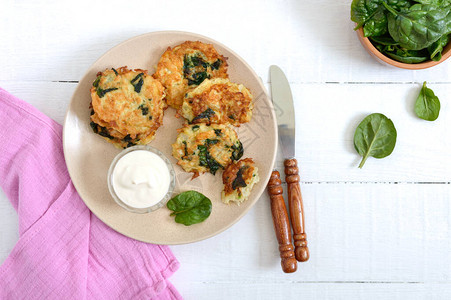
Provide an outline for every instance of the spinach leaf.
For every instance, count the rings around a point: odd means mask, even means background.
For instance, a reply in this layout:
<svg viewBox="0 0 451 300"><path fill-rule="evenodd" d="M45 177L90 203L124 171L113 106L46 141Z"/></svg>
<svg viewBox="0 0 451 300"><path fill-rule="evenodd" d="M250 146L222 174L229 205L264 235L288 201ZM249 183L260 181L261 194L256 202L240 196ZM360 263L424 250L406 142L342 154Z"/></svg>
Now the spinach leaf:
<svg viewBox="0 0 451 300"><path fill-rule="evenodd" d="M388 23L387 18L384 12L384 10L385 10L383 6L379 6L377 10L373 13L372 17L366 22L363 28L364 36L366 37L375 36L379 36L385 34L387 31L387 27Z"/></svg>
<svg viewBox="0 0 451 300"><path fill-rule="evenodd" d="M187 142L185 141L181 142L184 144L184 157L185 157L189 155L187 147Z"/></svg>
<svg viewBox="0 0 451 300"><path fill-rule="evenodd" d="M357 24L355 30L361 27L364 27L364 36L370 36L374 33L379 31L381 27L385 27L383 23L387 24L387 20L384 14L381 18L380 4L380 0L353 0L351 4L351 20ZM378 13L376 20L370 21L374 16ZM366 30L365 29L367 23L369 24Z"/></svg>
<svg viewBox="0 0 451 300"><path fill-rule="evenodd" d="M363 26L373 15L378 8L379 6L379 0L353 0L351 4L351 20L358 24L357 25L355 29L357 29Z"/></svg>
<svg viewBox="0 0 451 300"><path fill-rule="evenodd" d="M425 61L429 59L428 55L424 54L422 54L422 51L410 50L406 50L406 49L395 46L391 51L387 48L381 52L390 57L398 61L411 64L420 63Z"/></svg>
<svg viewBox="0 0 451 300"><path fill-rule="evenodd" d="M429 53L426 49L420 50L408 50L400 46L397 42L393 40L390 36L385 35L378 37L370 37L370 39L373 44L380 52L389 57L398 61L411 64L415 63L419 63L425 61L429 59Z"/></svg>
<svg viewBox="0 0 451 300"><path fill-rule="evenodd" d="M220 141L219 140L215 139L209 139L207 138L205 143L208 148L211 144L212 145L216 144Z"/></svg>
<svg viewBox="0 0 451 300"><path fill-rule="evenodd" d="M217 136L221 136L222 134L222 130L220 129L214 129L215 135Z"/></svg>
<svg viewBox="0 0 451 300"><path fill-rule="evenodd" d="M211 68L212 70L216 70L219 69L220 65L222 64L222 60L218 59L212 64L211 63Z"/></svg>
<svg viewBox="0 0 451 300"><path fill-rule="evenodd" d="M144 77L144 73L139 73L138 75L134 77L131 81L131 83L134 87L134 91L137 93L140 93L142 86L144 82L143 75Z"/></svg>
<svg viewBox="0 0 451 300"><path fill-rule="evenodd" d="M98 130L98 126L95 122L91 121L90 124L90 126L94 133L98 133L99 129Z"/></svg>
<svg viewBox="0 0 451 300"><path fill-rule="evenodd" d="M198 85L204 81L205 79L210 78L209 74L207 72L209 64L202 58L200 53L193 55L184 55L184 61L183 70L184 76L187 80L189 85Z"/></svg>
<svg viewBox="0 0 451 300"><path fill-rule="evenodd" d="M411 50L418 50L429 47L443 35L447 33L448 27L447 19L450 12L450 6L442 7L430 4L429 5L417 4L414 5L404 11L398 11L391 7L386 2L381 2L390 13L388 16L388 30L393 39L399 43L401 47Z"/></svg>
<svg viewBox="0 0 451 300"><path fill-rule="evenodd" d="M390 46L399 45L399 43L394 40L391 36L383 35L385 36L376 36L370 37L370 39L374 45L374 43L380 44L386 46Z"/></svg>
<svg viewBox="0 0 451 300"><path fill-rule="evenodd" d="M403 10L412 6L411 1L407 0L385 0L385 2L391 7L397 10ZM383 2L384 0L382 0L379 2Z"/></svg>
<svg viewBox="0 0 451 300"><path fill-rule="evenodd" d="M137 145L136 144L132 142L128 142L126 146L125 145L124 149L130 147Z"/></svg>
<svg viewBox="0 0 451 300"><path fill-rule="evenodd" d="M410 7L411 3L407 0L353 0L351 4L351 20L357 23L356 29L363 27L364 35L365 37L374 36L379 36L384 34L387 30L387 25L388 23L386 15L386 10L382 3L382 2L386 2L389 6L399 10Z"/></svg>
<svg viewBox="0 0 451 300"><path fill-rule="evenodd" d="M204 195L198 192L194 191L187 191L181 193L169 200L167 204L167 208L172 211L171 216L175 216L175 222L188 226L202 222L210 216L212 208L212 204L210 200Z"/></svg>
<svg viewBox="0 0 451 300"><path fill-rule="evenodd" d="M147 115L149 111L149 107L147 106L144 103L142 104L137 108L140 109L142 111L142 115Z"/></svg>
<svg viewBox="0 0 451 300"><path fill-rule="evenodd" d="M199 155L198 153L199 159L199 164L200 166L204 166L208 168L208 160L207 156L208 150L207 146L203 145L198 145Z"/></svg>
<svg viewBox="0 0 451 300"><path fill-rule="evenodd" d="M450 4L451 2L450 0L412 0L414 1L423 4L433 4L441 6L441 5L445 6Z"/></svg>
<svg viewBox="0 0 451 300"><path fill-rule="evenodd" d="M392 121L382 114L378 113L373 113L364 118L355 131L354 140L354 145L356 150L363 158L358 168L362 168L368 157L371 156L377 158L382 158L391 154L395 147L397 132Z"/></svg>
<svg viewBox="0 0 451 300"><path fill-rule="evenodd" d="M195 117L191 122L192 123L198 120L204 119L208 119L210 121L211 116L212 116L216 113L211 108L207 108L207 109Z"/></svg>
<svg viewBox="0 0 451 300"><path fill-rule="evenodd" d="M417 98L415 105L415 112L418 117L425 120L432 121L436 120L438 118L440 110L440 102L438 98L431 89L427 88L425 81L420 92Z"/></svg>
<svg viewBox="0 0 451 300"><path fill-rule="evenodd" d="M440 39L435 42L430 46L429 45L428 50L430 54L430 58L435 61L437 61L441 60L442 56L442 52L445 46L448 44L449 40L449 35L443 35Z"/></svg>
<svg viewBox="0 0 451 300"><path fill-rule="evenodd" d="M93 132L109 139L114 139L114 137L110 135L107 128L99 125L92 121L90 123L90 127L92 128Z"/></svg>
<svg viewBox="0 0 451 300"><path fill-rule="evenodd" d="M207 139L205 145L198 145L199 155L198 153L199 159L199 166L203 166L208 168L210 173L214 175L219 168L223 168L223 166L214 159L211 155L209 151L209 146L218 142L220 141L216 140L211 140Z"/></svg>
<svg viewBox="0 0 451 300"><path fill-rule="evenodd" d="M237 173L236 177L232 183L232 189L235 190L240 187L246 187L247 185L244 179L243 178L243 171L248 167L241 167Z"/></svg>
<svg viewBox="0 0 451 300"><path fill-rule="evenodd" d="M118 88L111 88L105 89L105 90L99 87L97 87L96 91L97 95L101 98L104 97L106 93L116 90L118 90Z"/></svg>
<svg viewBox="0 0 451 300"><path fill-rule="evenodd" d="M241 141L238 140L236 144L232 145L232 147L231 147L233 151L232 154L232 159L235 161L237 161L243 156L244 152L243 146L241 142Z"/></svg>
<svg viewBox="0 0 451 300"><path fill-rule="evenodd" d="M201 66L205 69L207 68L209 64L205 61L199 56L192 56L190 57L191 61L191 64L194 66Z"/></svg>
<svg viewBox="0 0 451 300"><path fill-rule="evenodd" d="M194 73L191 78L188 78L188 85L200 85L205 79L209 78L209 76L206 71L201 71L203 72Z"/></svg>
<svg viewBox="0 0 451 300"><path fill-rule="evenodd" d="M114 139L114 137L109 134L109 132L106 127L105 127L98 125L97 132L94 130L94 132L98 133L100 135L109 139ZM99 130L100 127L100 132Z"/></svg>
<svg viewBox="0 0 451 300"><path fill-rule="evenodd" d="M99 84L101 77L101 75L98 75L93 83L93 87L96 87L97 88Z"/></svg>

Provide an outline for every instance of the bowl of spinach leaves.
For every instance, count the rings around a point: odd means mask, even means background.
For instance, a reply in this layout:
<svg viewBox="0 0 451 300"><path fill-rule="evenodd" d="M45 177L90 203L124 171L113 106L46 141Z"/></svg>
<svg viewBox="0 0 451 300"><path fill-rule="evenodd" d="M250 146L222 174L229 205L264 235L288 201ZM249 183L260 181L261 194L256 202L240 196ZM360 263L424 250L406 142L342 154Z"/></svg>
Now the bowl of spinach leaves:
<svg viewBox="0 0 451 300"><path fill-rule="evenodd" d="M351 6L351 20L356 23L355 29L362 44L370 54L388 64L405 69L422 69L434 66L442 62L451 56L451 0L353 0Z"/></svg>

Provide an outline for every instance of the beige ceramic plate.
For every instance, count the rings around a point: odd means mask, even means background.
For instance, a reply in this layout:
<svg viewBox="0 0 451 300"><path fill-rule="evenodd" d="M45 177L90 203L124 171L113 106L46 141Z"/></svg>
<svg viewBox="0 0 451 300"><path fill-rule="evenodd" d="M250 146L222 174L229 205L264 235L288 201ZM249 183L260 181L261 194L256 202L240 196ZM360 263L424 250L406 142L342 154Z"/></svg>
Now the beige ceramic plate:
<svg viewBox="0 0 451 300"><path fill-rule="evenodd" d="M110 227L125 235L141 241L160 244L181 244L194 242L211 237L227 229L245 215L256 202L264 191L274 163L276 150L277 132L274 111L261 80L244 60L222 44L203 36L185 32L168 31L155 32L135 37L120 44L110 50L94 63L81 80L73 96L65 118L63 141L65 158L72 181L81 197L92 212ZM244 146L244 157L252 157L259 169L260 181L253 189L250 199L240 206L223 204L221 200L222 180L222 172L218 172L216 176L206 173L191 181L192 174L182 170L171 155L172 150L171 145L176 139L177 129L181 127L183 120L175 117L175 110L169 107L165 112L163 126L159 128L154 139L150 144L165 153L173 162L176 173L176 193L188 190L197 190L211 199L213 207L210 217L202 223L189 226L177 224L166 207L147 214L134 214L126 211L115 203L109 193L107 185L107 171L112 160L120 151L99 136L93 133L90 127L90 88L97 72L113 67L127 66L131 68L147 69L152 74L161 55L170 46L175 46L187 40L196 40L213 44L219 53L228 57L230 79L235 82L242 83L250 89L255 98L254 115L250 123L237 128L238 135Z"/></svg>

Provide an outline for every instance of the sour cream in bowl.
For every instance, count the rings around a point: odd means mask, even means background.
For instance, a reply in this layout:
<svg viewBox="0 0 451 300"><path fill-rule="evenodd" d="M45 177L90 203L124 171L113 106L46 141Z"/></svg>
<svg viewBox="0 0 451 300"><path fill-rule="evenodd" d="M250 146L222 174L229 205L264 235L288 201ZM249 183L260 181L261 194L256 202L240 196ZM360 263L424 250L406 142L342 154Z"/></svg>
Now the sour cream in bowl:
<svg viewBox="0 0 451 300"><path fill-rule="evenodd" d="M150 146L142 146L140 145L127 148L120 153L113 159L108 172L108 186L111 194L116 203L130 212L139 213L146 213L154 211L165 205L167 201L171 198L175 185L175 174L171 163L167 157L157 149Z"/></svg>

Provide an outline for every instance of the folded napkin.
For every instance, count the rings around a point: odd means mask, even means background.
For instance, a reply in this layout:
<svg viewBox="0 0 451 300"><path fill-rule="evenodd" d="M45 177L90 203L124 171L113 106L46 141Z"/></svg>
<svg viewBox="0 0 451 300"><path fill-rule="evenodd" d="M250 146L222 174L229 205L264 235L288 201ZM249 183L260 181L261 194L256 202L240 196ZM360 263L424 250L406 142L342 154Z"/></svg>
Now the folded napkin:
<svg viewBox="0 0 451 300"><path fill-rule="evenodd" d="M91 213L77 193L70 179L64 159L62 147L62 127L28 104L9 94L0 87L0 185L19 215L19 240L8 257L0 267L0 299L181 299L180 295L167 279L179 267L179 263L167 246L148 244L128 238L112 230Z"/></svg>

